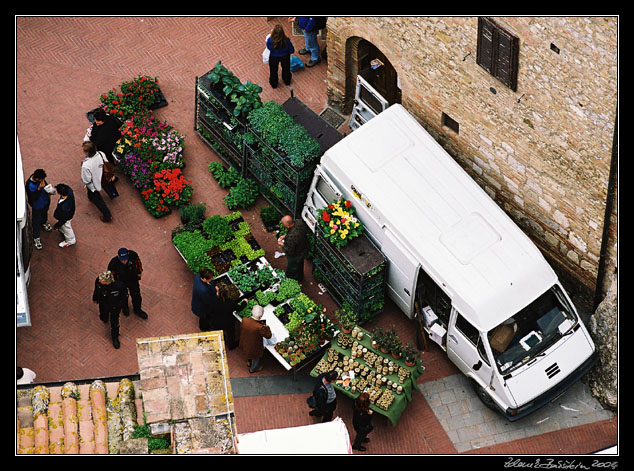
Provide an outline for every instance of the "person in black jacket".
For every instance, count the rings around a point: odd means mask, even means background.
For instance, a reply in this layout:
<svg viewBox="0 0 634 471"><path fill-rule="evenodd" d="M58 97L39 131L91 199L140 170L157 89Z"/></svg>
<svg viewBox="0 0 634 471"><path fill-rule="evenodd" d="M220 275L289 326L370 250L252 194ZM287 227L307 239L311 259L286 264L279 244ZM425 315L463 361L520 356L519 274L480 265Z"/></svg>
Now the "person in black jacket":
<svg viewBox="0 0 634 471"><path fill-rule="evenodd" d="M93 293L93 302L97 303L99 307L99 318L105 323L110 322L111 333L114 349L120 348L119 335L119 315L125 305L127 308L128 291L124 283L119 280L115 280L112 272L108 270L100 274L95 281L95 285Z"/></svg>
<svg viewBox="0 0 634 471"><path fill-rule="evenodd" d="M121 138L121 128L124 124L117 118L107 114L103 109L99 108L93 114L94 123L90 129L88 137L90 141L94 143L98 151L102 152L106 155L106 159L112 163L116 163L113 153L116 142Z"/></svg>
<svg viewBox="0 0 634 471"><path fill-rule="evenodd" d="M236 338L235 324L236 320L233 313L239 309L238 305L239 301L237 298L238 293L232 293L228 284L220 283L216 285L217 300L212 309L212 314L214 322L218 329L223 331L224 339L227 350L234 350L238 345Z"/></svg>
<svg viewBox="0 0 634 471"><path fill-rule="evenodd" d="M363 392L354 400L353 423L353 427L356 433L356 436L352 448L359 451L366 451L366 448L362 444L370 441L367 435L372 431L373 427L371 423L372 415L372 410L369 409L370 402L368 393Z"/></svg>
<svg viewBox="0 0 634 471"><path fill-rule="evenodd" d="M304 261L309 252L308 227L301 218L294 220L291 215L286 215L281 220L282 226L288 230L286 234L281 236L278 240L278 244L283 248L286 255L287 263L287 267L285 273L287 277L292 278L301 283L304 277Z"/></svg>
<svg viewBox="0 0 634 471"><path fill-rule="evenodd" d="M142 298L140 292L140 282L143 270L140 258L136 252L125 248L120 248L117 256L112 258L108 266L108 270L112 271L115 279L123 282L128 290L131 298L134 313L143 319L147 319L148 315L142 310ZM129 309L127 303L123 309L124 315L129 316Z"/></svg>
<svg viewBox="0 0 634 471"><path fill-rule="evenodd" d="M336 394L333 383L338 379L338 373L334 370L329 372L320 374L317 379L312 395L309 399L309 405L314 409L309 412L309 416L321 417L323 418L322 422L328 422L332 420L333 414L336 407Z"/></svg>
<svg viewBox="0 0 634 471"><path fill-rule="evenodd" d="M63 235L65 240L59 243L59 246L63 248L68 247L76 243L75 235L71 225L71 221L75 212L75 200L73 191L68 185L60 183L55 188L60 197L56 208L53 215L57 222L53 226L53 230L58 230Z"/></svg>
<svg viewBox="0 0 634 471"><path fill-rule="evenodd" d="M216 326L211 321L210 314L214 306L218 301L216 289L213 279L213 273L209 268L203 267L195 277L193 284L191 306L192 313L199 318L199 327L201 331L206 331L215 330Z"/></svg>

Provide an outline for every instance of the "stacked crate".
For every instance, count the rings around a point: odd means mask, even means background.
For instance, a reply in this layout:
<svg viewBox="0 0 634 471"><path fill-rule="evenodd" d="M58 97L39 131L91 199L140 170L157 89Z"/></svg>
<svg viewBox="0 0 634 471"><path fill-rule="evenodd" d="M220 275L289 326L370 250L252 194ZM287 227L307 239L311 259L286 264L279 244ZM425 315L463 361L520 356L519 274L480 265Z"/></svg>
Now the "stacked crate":
<svg viewBox="0 0 634 471"><path fill-rule="evenodd" d="M362 235L340 248L333 245L323 237L320 231L316 229L314 263L314 270L316 278L324 284L334 299L340 306L347 302L360 317L360 322L364 322L374 317L382 311L384 306L387 269L387 261L385 257L366 235Z"/></svg>

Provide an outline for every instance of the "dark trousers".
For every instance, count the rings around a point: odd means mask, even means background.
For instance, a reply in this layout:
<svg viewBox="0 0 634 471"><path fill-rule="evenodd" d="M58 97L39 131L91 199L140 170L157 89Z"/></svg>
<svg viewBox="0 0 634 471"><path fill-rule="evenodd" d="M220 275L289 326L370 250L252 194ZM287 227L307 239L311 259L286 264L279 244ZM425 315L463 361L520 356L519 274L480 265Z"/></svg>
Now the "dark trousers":
<svg viewBox="0 0 634 471"><path fill-rule="evenodd" d="M360 429L355 428L356 436L352 446L356 448L363 445L367 436L371 431L373 429L372 425L367 426L369 427L359 428Z"/></svg>
<svg viewBox="0 0 634 471"><path fill-rule="evenodd" d="M48 215L49 205L44 208L39 210L33 209L31 211L32 216L33 236L36 240L40 238L41 229L44 224L46 224Z"/></svg>
<svg viewBox="0 0 634 471"><path fill-rule="evenodd" d="M285 273L288 278L292 278L298 281L298 282L302 282L304 277L304 264L305 254L295 255L291 255L286 254L287 262L287 267Z"/></svg>
<svg viewBox="0 0 634 471"><path fill-rule="evenodd" d="M94 192L88 189L87 190L87 196L89 200L97 207L102 214L104 218L108 219L112 217L111 213L104 201L99 191Z"/></svg>
<svg viewBox="0 0 634 471"><path fill-rule="evenodd" d="M126 282L126 286L128 290L132 303L133 311L137 313L141 311L142 302L142 298L140 292L140 286L138 281ZM129 308L127 304L123 307L123 311L126 316L129 315Z"/></svg>
<svg viewBox="0 0 634 471"><path fill-rule="evenodd" d="M282 72L281 73L283 82L287 85L290 85L291 81L290 60L290 55L280 57L269 57L269 67L270 71L269 82L272 88L276 88L278 85L278 64L281 65Z"/></svg>
<svg viewBox="0 0 634 471"><path fill-rule="evenodd" d="M119 316L122 308L120 307L113 308L103 307L100 304L99 309L99 316L101 320L105 323L110 322L111 334L113 340L119 338Z"/></svg>

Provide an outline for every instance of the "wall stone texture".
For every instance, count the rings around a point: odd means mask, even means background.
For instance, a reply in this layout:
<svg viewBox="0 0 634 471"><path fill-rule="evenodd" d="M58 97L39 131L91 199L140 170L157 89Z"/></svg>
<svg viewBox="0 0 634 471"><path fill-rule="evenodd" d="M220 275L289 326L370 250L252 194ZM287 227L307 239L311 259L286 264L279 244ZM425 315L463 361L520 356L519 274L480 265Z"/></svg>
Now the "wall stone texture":
<svg viewBox="0 0 634 471"><path fill-rule="evenodd" d="M384 54L396 69L402 89L402 103L436 139L539 246L548 258L593 293L598 280L617 107L617 17L495 17L495 22L519 38L518 91L512 91L476 63L478 17L330 17L328 21L328 95L330 104L349 112L354 91L354 79L349 72L356 69L356 45L361 38L370 42ZM442 112L459 123L459 134L442 125ZM608 256L616 259L616 241L608 246Z"/></svg>

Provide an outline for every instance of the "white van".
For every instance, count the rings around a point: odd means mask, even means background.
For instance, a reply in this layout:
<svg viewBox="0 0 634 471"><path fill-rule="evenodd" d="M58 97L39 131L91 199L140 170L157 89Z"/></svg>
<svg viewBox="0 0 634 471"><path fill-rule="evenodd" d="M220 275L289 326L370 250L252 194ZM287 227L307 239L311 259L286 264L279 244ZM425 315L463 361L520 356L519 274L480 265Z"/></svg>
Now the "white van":
<svg viewBox="0 0 634 471"><path fill-rule="evenodd" d="M556 275L535 245L502 210L401 105L394 104L326 151L317 167L302 215L307 224L314 229L316 212L336 198L351 199L368 235L388 259L387 290L392 299L411 318L419 318L430 339L438 343L462 372L472 379L479 396L490 407L499 409L509 420L516 420L559 396L592 367L598 358L591 338Z"/></svg>
<svg viewBox="0 0 634 471"><path fill-rule="evenodd" d="M33 242L30 215L30 209L26 201L25 182L19 143L16 135L16 197L15 201L16 215L16 327L31 326L31 322L27 291L27 289L30 279L30 261L33 250Z"/></svg>

